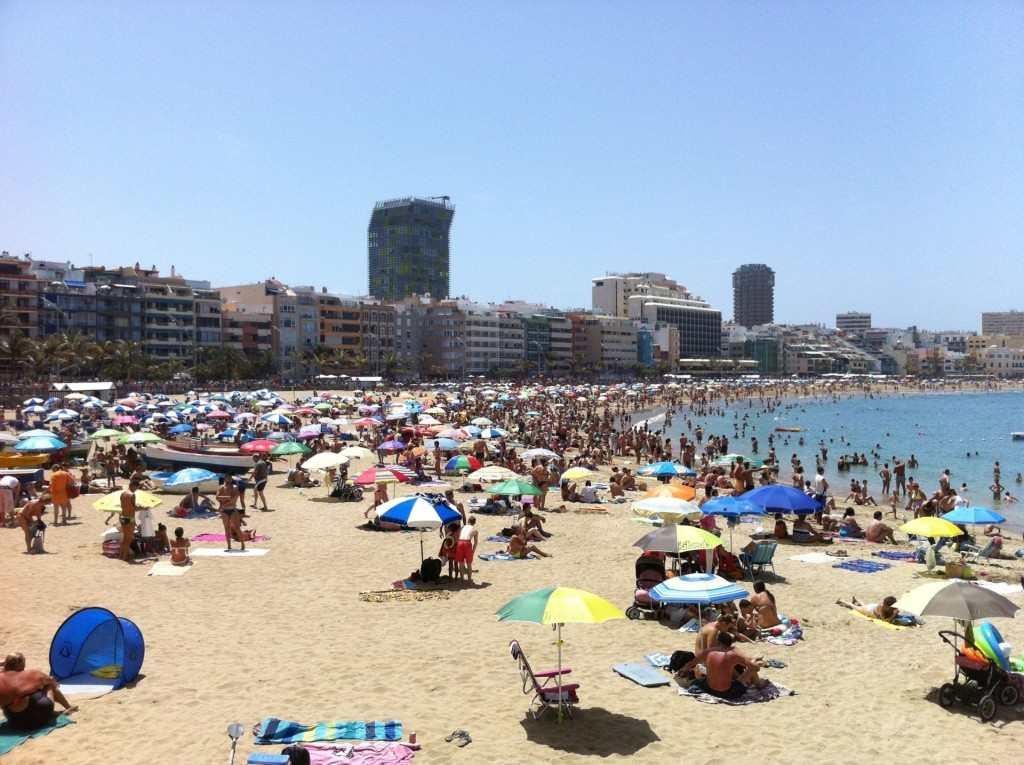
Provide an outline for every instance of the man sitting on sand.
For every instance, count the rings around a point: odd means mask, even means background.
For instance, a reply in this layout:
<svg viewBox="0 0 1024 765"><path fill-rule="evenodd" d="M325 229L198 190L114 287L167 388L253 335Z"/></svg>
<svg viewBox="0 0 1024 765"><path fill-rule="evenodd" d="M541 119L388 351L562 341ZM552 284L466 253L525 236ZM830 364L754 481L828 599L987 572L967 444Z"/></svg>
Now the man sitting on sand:
<svg viewBox="0 0 1024 765"><path fill-rule="evenodd" d="M54 708L54 700L64 706L64 713L69 714L77 711L77 707L71 705L59 689L57 681L49 675L39 670L26 669L24 657L19 653L7 656L0 674L0 705L9 725L19 731L32 731L40 729L52 723L60 714Z"/></svg>
<svg viewBox="0 0 1024 765"><path fill-rule="evenodd" d="M739 633L736 628L736 617L730 612L720 614L716 621L705 624L697 634L695 642L695 653L699 654L703 651L716 645L719 634L726 633L735 639L749 642L749 638Z"/></svg>
<svg viewBox="0 0 1024 765"><path fill-rule="evenodd" d="M880 603L876 603L862 604L855 596L851 596L850 601L836 600L836 604L848 609L856 611L868 617L891 623L896 619L899 614L898 609L894 608L897 598L893 596L888 596Z"/></svg>
<svg viewBox="0 0 1024 765"><path fill-rule="evenodd" d="M703 691L723 699L732 700L740 699L750 687L761 687L767 682L759 678L758 671L763 663L745 656L733 647L733 637L727 632L719 632L716 644L701 651L680 671L685 674L698 664L703 664L706 668L706 676L697 682L697 686Z"/></svg>
<svg viewBox="0 0 1024 765"><path fill-rule="evenodd" d="M882 521L882 514L880 510L873 513L873 521L869 526L865 534L867 541L876 543L885 542L896 543L892 529Z"/></svg>

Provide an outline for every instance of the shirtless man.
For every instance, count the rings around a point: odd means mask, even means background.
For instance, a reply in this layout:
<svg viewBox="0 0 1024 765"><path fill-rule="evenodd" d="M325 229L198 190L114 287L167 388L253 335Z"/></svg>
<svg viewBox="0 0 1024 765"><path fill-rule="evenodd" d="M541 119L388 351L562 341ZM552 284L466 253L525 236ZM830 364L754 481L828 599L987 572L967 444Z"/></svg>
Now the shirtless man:
<svg viewBox="0 0 1024 765"><path fill-rule="evenodd" d="M899 614L899 610L894 607L897 598L893 596L888 596L880 603L876 603L862 604L854 595L849 602L838 599L835 603L841 606L858 612L866 616L890 623L894 621Z"/></svg>
<svg viewBox="0 0 1024 765"><path fill-rule="evenodd" d="M704 664L707 670L706 676L698 682L699 687L706 692L724 699L734 700L739 698L752 686L761 686L765 682L758 677L758 671L762 665L760 661L748 658L733 647L733 637L727 632L719 632L716 644L699 652L689 664L683 668L683 672L689 671L698 664Z"/></svg>
<svg viewBox="0 0 1024 765"><path fill-rule="evenodd" d="M732 613L722 613L715 622L711 622L703 626L697 634L695 642L695 653L698 654L716 645L719 634L726 633L736 639L737 635L740 639L750 642L748 638L737 633L736 618Z"/></svg>
<svg viewBox="0 0 1024 765"><path fill-rule="evenodd" d="M535 465L531 470L531 477L534 484L541 492L536 498L537 510L544 510L545 506L547 490L550 479L550 474L543 460L537 460Z"/></svg>
<svg viewBox="0 0 1024 765"><path fill-rule="evenodd" d="M867 541L876 543L885 542L896 543L892 528L885 524L882 520L882 514L880 510L873 513L873 520L866 531L865 536Z"/></svg>
<svg viewBox="0 0 1024 765"><path fill-rule="evenodd" d="M774 595L766 587L763 581L758 581L753 584L754 595L750 598L750 602L756 616L757 626L762 629L767 629L779 625L781 621L778 615Z"/></svg>
<svg viewBox="0 0 1024 765"><path fill-rule="evenodd" d="M894 491L906 495L907 491L906 482L906 464L900 460L896 460L892 471L895 482Z"/></svg>
<svg viewBox="0 0 1024 765"><path fill-rule="evenodd" d="M17 519L24 535L26 547L26 552L31 553L32 543L32 526L35 521L41 521L46 510L46 506L49 501L48 495L44 494L38 498L28 501L17 515Z"/></svg>
<svg viewBox="0 0 1024 765"><path fill-rule="evenodd" d="M123 561L130 562L132 555L131 545L134 539L135 521L135 516L137 508L135 493L138 489L138 482L133 480L129 484L128 489L122 491L120 498L120 511L119 524L122 535L120 556Z"/></svg>
<svg viewBox="0 0 1024 765"><path fill-rule="evenodd" d="M50 724L58 715L54 708L54 700L64 706L64 713L69 714L77 711L77 707L71 705L59 689L57 681L49 675L39 670L25 669L24 659L19 653L7 657L0 673L0 706L10 726L20 731L33 731Z"/></svg>

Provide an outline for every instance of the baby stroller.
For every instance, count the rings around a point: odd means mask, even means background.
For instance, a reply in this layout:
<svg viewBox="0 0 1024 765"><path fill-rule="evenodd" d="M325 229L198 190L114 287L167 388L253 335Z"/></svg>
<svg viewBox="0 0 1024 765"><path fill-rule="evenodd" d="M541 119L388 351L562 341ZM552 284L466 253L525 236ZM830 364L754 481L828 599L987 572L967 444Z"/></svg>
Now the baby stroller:
<svg viewBox="0 0 1024 765"><path fill-rule="evenodd" d="M955 650L955 671L953 681L940 686L938 699L941 706L950 707L956 701L977 708L982 721L987 722L995 716L998 704L1013 706L1020 700L1020 692L1015 682L1006 671L973 649L967 649L965 636L953 631L939 631L939 637ZM961 647L956 646L959 639Z"/></svg>
<svg viewBox="0 0 1024 765"><path fill-rule="evenodd" d="M658 559L647 556L642 556L635 562L635 569L636 587L633 605L626 609L626 616L630 619L639 619L658 615L659 606L652 600L649 590L666 579L664 562Z"/></svg>

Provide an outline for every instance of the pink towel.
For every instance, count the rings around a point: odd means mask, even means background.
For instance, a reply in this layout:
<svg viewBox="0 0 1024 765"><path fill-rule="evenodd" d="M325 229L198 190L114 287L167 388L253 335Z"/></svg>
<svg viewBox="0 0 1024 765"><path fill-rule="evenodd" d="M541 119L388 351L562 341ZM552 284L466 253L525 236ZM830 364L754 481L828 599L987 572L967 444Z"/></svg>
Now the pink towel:
<svg viewBox="0 0 1024 765"><path fill-rule="evenodd" d="M226 536L221 533L203 533L191 537L191 541L196 542L226 542ZM254 539L249 541L260 542L270 539L268 536L260 535L256 535Z"/></svg>
<svg viewBox="0 0 1024 765"><path fill-rule="evenodd" d="M346 745L339 742L332 743L315 743L301 744L310 752L310 765L403 765L412 761L415 753L413 748L403 743L379 743L371 742L355 745Z"/></svg>

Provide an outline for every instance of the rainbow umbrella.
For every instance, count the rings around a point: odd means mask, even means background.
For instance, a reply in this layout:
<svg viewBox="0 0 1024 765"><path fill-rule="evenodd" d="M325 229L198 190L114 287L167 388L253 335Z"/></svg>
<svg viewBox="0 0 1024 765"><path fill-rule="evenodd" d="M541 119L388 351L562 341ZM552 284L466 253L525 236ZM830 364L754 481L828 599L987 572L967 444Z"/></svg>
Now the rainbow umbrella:
<svg viewBox="0 0 1024 765"><path fill-rule="evenodd" d="M474 456L461 455L451 458L445 465L445 472L473 471L481 468L481 463Z"/></svg>
<svg viewBox="0 0 1024 765"><path fill-rule="evenodd" d="M609 620L626 618L624 613L612 603L601 597L580 589L556 586L539 589L519 596L505 604L497 613L498 621L515 621L554 625L557 632L558 670L562 669L562 652L561 627L567 623L601 623ZM561 672L556 678L559 700L558 716L561 721L563 704L561 689Z"/></svg>

